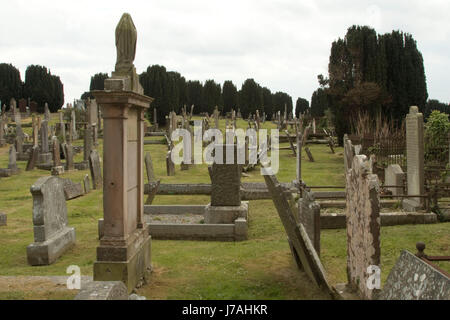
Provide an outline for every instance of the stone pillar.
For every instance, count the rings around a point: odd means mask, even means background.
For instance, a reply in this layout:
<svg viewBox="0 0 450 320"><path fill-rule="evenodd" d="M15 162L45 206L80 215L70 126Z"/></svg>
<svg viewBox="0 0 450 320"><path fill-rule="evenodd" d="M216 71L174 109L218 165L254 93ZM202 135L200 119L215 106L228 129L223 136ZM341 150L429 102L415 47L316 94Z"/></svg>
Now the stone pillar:
<svg viewBox="0 0 450 320"><path fill-rule="evenodd" d="M92 131L92 125L88 123L86 126L86 128L84 134L84 139L83 158L84 162L88 162L89 161L89 157L93 147Z"/></svg>
<svg viewBox="0 0 450 320"><path fill-rule="evenodd" d="M52 155L49 151L48 134L48 124L47 120L42 122L41 131L41 147L38 161L39 167L44 167L48 166L49 168L51 167Z"/></svg>
<svg viewBox="0 0 450 320"><path fill-rule="evenodd" d="M60 110L59 113L60 130L60 132L61 136L62 135L63 141L65 144L66 140L66 136L65 125L63 117L63 111Z"/></svg>
<svg viewBox="0 0 450 320"><path fill-rule="evenodd" d="M97 249L97 260L94 265L94 281L111 281L120 280L125 283L129 291L133 290L150 269L150 247L151 239L149 235L148 227L143 218L144 210L143 151L145 111L154 99L134 92L120 90L122 79L112 79L105 80L105 88L111 91L94 91L97 102L102 108L104 122L103 171L104 192L103 197L104 219L103 236Z"/></svg>
<svg viewBox="0 0 450 320"><path fill-rule="evenodd" d="M424 195L424 138L423 115L418 112L418 106L411 106L409 114L406 116L407 164L407 189L408 195ZM423 198L408 198L403 201L403 206L404 210L413 212L423 207Z"/></svg>

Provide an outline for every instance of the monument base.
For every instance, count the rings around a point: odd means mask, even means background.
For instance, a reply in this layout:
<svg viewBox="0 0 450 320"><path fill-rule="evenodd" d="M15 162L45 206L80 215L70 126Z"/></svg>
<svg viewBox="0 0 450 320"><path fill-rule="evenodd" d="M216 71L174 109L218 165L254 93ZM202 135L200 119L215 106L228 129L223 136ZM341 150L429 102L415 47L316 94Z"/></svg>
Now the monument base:
<svg viewBox="0 0 450 320"><path fill-rule="evenodd" d="M209 204L206 206L204 215L206 224L232 224L239 218L243 218L248 221L248 210L249 202L242 201L240 206L212 206Z"/></svg>
<svg viewBox="0 0 450 320"><path fill-rule="evenodd" d="M52 159L52 154L50 153L40 153L38 157L38 165L42 165L45 166L47 165L51 165Z"/></svg>
<svg viewBox="0 0 450 320"><path fill-rule="evenodd" d="M39 243L34 243L30 244L27 248L27 257L29 265L36 266L49 265L56 261L61 255L75 244L75 228L67 228L55 235L47 241Z"/></svg>
<svg viewBox="0 0 450 320"><path fill-rule="evenodd" d="M417 212L417 210L419 210L423 209L423 207L420 202L413 199L404 199L402 203L403 210L404 210L407 212Z"/></svg>
<svg viewBox="0 0 450 320"><path fill-rule="evenodd" d="M97 249L97 260L94 264L94 281L121 281L126 285L129 294L144 281L145 282L152 270L151 261L151 238L148 234L148 226L137 231L136 239L125 247L107 246L101 245ZM125 257L127 257L131 255L127 260L119 260Z"/></svg>
<svg viewBox="0 0 450 320"><path fill-rule="evenodd" d="M89 162L87 161L82 161L84 162L76 163L74 165L75 169L78 170L89 170Z"/></svg>
<svg viewBox="0 0 450 320"><path fill-rule="evenodd" d="M64 173L64 166L59 166L55 167L52 167L51 170L51 175L56 176L58 176Z"/></svg>

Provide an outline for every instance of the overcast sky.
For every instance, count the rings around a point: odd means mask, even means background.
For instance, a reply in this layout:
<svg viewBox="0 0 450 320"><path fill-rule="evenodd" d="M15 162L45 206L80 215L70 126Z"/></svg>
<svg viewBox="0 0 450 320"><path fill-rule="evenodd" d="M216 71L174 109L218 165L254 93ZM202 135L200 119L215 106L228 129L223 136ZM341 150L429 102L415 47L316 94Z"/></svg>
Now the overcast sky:
<svg viewBox="0 0 450 320"><path fill-rule="evenodd" d="M85 1L3 0L1 7L0 32L0 62L11 63L21 71L23 81L27 65L33 64L45 65L54 74L59 75L64 85L66 104L89 89L90 77L97 72L113 72L116 57L114 32L123 12L130 12L138 32L138 40L135 64L139 74L152 64L164 65L169 71L177 71L188 80L201 80L213 79L222 84L226 80L232 80L239 88L245 79L254 78L260 85L268 87L272 92L283 91L291 95L294 103L299 96L310 100L312 93L318 87L317 74L326 74L331 45L334 40L344 37L348 27L355 24L372 26L379 33L401 30L413 35L424 58L429 97L450 103L449 79L450 25L449 21L450 1L442 0L382 1L290 0L268 1L203 0L127 1Z"/></svg>

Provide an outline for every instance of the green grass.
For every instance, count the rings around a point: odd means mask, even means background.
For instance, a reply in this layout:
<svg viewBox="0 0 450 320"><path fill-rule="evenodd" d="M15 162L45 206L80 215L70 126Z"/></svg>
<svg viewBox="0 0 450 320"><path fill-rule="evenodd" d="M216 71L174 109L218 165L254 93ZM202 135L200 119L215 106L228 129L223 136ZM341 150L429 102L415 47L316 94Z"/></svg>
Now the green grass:
<svg viewBox="0 0 450 320"><path fill-rule="evenodd" d="M139 294L145 295L150 299L322 299L326 297L312 285L304 274L298 271L291 257L284 230L271 200L250 201L250 218L249 241L234 243L186 241L152 241L152 257L154 272L148 285L138 290ZM26 246L33 242L32 211L32 199L29 188L38 178L50 173L39 170L25 172L25 162L19 162L22 172L18 175L0 180L0 211L8 213L8 227L0 227L0 275L22 276L33 275L65 275L66 268L71 265L80 265L82 275L92 275L93 263L96 257L97 237L97 221L102 215L102 191L94 191L83 197L67 202L69 225L76 228L77 244L52 265L43 267L30 267L26 260ZM382 228L382 280L384 281L403 248L415 252L415 242L422 241L427 244L427 253L431 255L448 255L450 240L450 222L431 225L409 225ZM308 185L344 185L342 148L337 148L336 154L332 154L327 146L311 144L310 148L316 160L313 164L303 158L303 178ZM346 230L323 230L322 235L322 260L331 284L346 282ZM175 177L166 177L165 159L167 148L162 145L145 146L145 151L151 152L156 176L164 183L210 183L206 165L200 165L188 171L181 171L177 165ZM278 177L280 181L289 182L295 179L295 159L289 150L280 151L280 170ZM157 196L154 204L208 204L209 196ZM42 297L42 293L0 288L0 299L26 299ZM69 299L74 293L60 292L46 292L44 297L50 299ZM79 182L88 171L65 173L63 177ZM0 148L0 167L6 167L8 160L8 147ZM263 182L258 170L250 172L251 177L243 178L244 182ZM449 263L440 263L441 267L450 271ZM75 161L82 161L82 154L78 154ZM246 126L246 122L240 121L239 125ZM102 154L101 142L98 150ZM275 127L270 122L267 127ZM80 139L76 144L83 144ZM225 121L220 122L224 127Z"/></svg>

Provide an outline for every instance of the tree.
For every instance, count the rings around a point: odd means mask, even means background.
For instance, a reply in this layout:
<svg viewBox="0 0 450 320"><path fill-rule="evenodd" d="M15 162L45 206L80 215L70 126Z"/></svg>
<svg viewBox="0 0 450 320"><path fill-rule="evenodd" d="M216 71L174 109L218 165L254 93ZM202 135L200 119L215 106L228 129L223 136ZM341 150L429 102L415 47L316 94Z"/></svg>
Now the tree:
<svg viewBox="0 0 450 320"><path fill-rule="evenodd" d="M431 99L427 101L427 102L424 109L424 118L427 119L428 119L431 113L436 110L441 112L443 113L450 114L450 105L448 104L443 103L435 99Z"/></svg>
<svg viewBox="0 0 450 320"><path fill-rule="evenodd" d="M222 92L223 108L223 112L225 113L233 111L231 110L237 108L237 89L235 85L234 85L232 81L225 81L223 85Z"/></svg>
<svg viewBox="0 0 450 320"><path fill-rule="evenodd" d="M203 88L203 99L202 97L203 104L203 108L204 106L203 112L208 112L209 114L213 113L216 106L222 106L223 104L221 100L222 100L222 92L220 84L215 83L214 80L207 80L204 85Z"/></svg>
<svg viewBox="0 0 450 320"><path fill-rule="evenodd" d="M23 97L28 97L38 104L37 112L43 113L45 104L48 103L50 112L55 112L63 106L64 102L64 94L63 85L59 77L52 75L50 71L46 67L37 65L31 65L26 69L25 78L25 82L23 92Z"/></svg>
<svg viewBox="0 0 450 320"><path fill-rule="evenodd" d="M11 97L17 100L22 97L22 88L23 84L21 78L19 70L10 64L2 63L0 66L0 109L4 104L9 110Z"/></svg>
<svg viewBox="0 0 450 320"><path fill-rule="evenodd" d="M295 113L296 117L299 118L300 114L303 114L307 112L309 108L309 104L308 100L299 97L296 102L296 106Z"/></svg>
<svg viewBox="0 0 450 320"><path fill-rule="evenodd" d="M271 92L267 87L264 87L260 90L262 90L262 100L264 112L266 113L266 116L268 120L272 120L273 106L273 96Z"/></svg>
<svg viewBox="0 0 450 320"><path fill-rule="evenodd" d="M147 68L147 70L140 75L140 82L144 90L144 94L153 98L154 100L151 105L150 109L146 115L154 122L153 116L154 112L152 111L156 108L157 110L158 124L165 124L166 120L166 116L168 116L169 112L174 110L174 106L169 104L169 96L168 98L169 90L169 82L167 72L165 67L157 65L152 65Z"/></svg>
<svg viewBox="0 0 450 320"><path fill-rule="evenodd" d="M328 104L334 115L336 132L341 143L343 134L350 132L350 124L359 112L363 112L373 116L380 113L391 119L398 125L402 121L411 105L416 105L423 111L428 96L422 56L418 50L416 42L411 35L395 31L389 34L379 35L372 28L365 26L352 26L347 31L345 38L334 41L332 45L328 70L328 78L319 75L319 82L328 97ZM314 110L316 102L312 99L311 103Z"/></svg>
<svg viewBox="0 0 450 320"><path fill-rule="evenodd" d="M201 113L207 111L203 111L203 100L202 102L203 87L202 83L199 81L188 81L186 85L186 92L187 104L191 106L194 105L195 107L196 112Z"/></svg>
<svg viewBox="0 0 450 320"><path fill-rule="evenodd" d="M251 114L255 114L257 109L261 113L263 112L262 107L262 91L260 86L252 79L247 79L243 84L240 91L240 101L239 101L241 113L244 118L246 118Z"/></svg>
<svg viewBox="0 0 450 320"><path fill-rule="evenodd" d="M311 115L314 117L323 117L325 114L325 110L328 109L328 97L324 89L322 88L318 88L313 94L311 100Z"/></svg>
<svg viewBox="0 0 450 320"><path fill-rule="evenodd" d="M285 110L285 106L288 114L293 110L293 106L292 97L287 94L288 93L280 92L276 92L273 96L273 112L275 113L280 112L283 117Z"/></svg>

